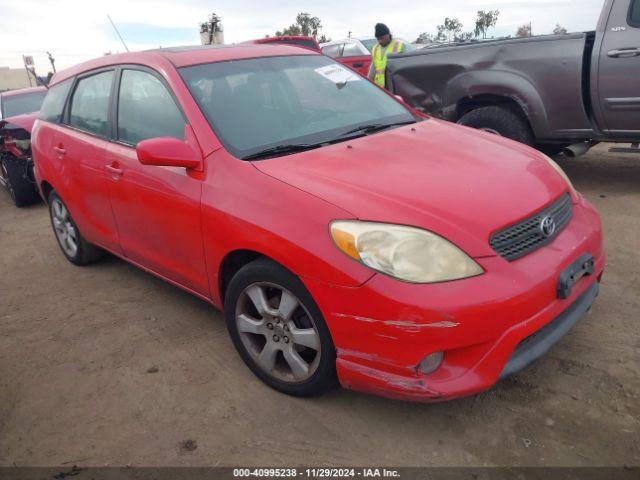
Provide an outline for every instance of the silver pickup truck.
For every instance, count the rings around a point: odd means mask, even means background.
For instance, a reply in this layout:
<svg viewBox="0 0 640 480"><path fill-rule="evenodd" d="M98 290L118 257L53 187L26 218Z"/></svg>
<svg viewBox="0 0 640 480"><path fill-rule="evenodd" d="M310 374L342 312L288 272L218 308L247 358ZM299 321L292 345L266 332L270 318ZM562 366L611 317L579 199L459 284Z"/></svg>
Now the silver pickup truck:
<svg viewBox="0 0 640 480"><path fill-rule="evenodd" d="M592 145L600 141L630 143L632 148L618 148L619 151L639 152L640 130L640 0L606 0L595 32L500 40L427 48L414 52L390 57L387 68L387 77L390 90L404 99L408 104L430 114L465 125L490 131L539 148L551 154L562 151L573 156L583 153Z"/></svg>

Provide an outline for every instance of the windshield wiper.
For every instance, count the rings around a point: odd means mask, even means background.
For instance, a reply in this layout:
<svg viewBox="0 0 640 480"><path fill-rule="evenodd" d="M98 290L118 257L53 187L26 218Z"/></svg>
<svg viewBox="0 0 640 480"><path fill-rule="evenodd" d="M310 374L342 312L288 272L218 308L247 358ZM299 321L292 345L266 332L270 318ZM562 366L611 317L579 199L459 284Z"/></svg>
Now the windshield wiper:
<svg viewBox="0 0 640 480"><path fill-rule="evenodd" d="M304 151L321 147L323 143L317 143L315 144L286 144L274 146L243 157L243 160L259 159L279 155L289 154Z"/></svg>
<svg viewBox="0 0 640 480"><path fill-rule="evenodd" d="M394 126L406 125L415 123L417 122L414 120L400 122L379 124L368 124L360 125L354 128L340 134L338 138L341 138L349 135L354 134L360 133L365 135L371 133L385 129Z"/></svg>

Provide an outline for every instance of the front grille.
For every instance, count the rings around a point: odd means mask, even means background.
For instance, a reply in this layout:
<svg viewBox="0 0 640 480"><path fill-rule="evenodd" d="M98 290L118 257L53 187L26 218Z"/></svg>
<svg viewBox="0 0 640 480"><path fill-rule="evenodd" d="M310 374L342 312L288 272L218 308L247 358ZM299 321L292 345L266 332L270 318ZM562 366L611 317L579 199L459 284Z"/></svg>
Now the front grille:
<svg viewBox="0 0 640 480"><path fill-rule="evenodd" d="M544 209L522 221L508 227L493 234L490 239L490 246L501 256L510 261L517 259L551 242L564 228L569 222L572 216L572 201L569 194L565 193L560 198ZM553 219L555 223L555 230L551 235L545 236L541 229L541 222L546 216Z"/></svg>

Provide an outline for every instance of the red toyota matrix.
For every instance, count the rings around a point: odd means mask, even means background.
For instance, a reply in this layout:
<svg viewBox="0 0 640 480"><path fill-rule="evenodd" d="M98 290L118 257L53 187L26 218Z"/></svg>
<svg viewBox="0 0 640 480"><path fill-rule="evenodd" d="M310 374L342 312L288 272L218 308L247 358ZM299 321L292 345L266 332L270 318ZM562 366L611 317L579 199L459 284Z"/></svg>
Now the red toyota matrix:
<svg viewBox="0 0 640 480"><path fill-rule="evenodd" d="M318 394L339 381L346 388L409 400L438 401L480 392L539 358L580 319L595 299L605 262L599 216L553 161L529 147L489 134L422 116L349 69L309 49L280 45L244 45L221 48L180 48L107 56L55 74L31 137L38 186L49 207L53 230L63 253L75 265L86 265L108 251L223 309L232 341L248 367L265 383L285 393L303 396Z"/></svg>

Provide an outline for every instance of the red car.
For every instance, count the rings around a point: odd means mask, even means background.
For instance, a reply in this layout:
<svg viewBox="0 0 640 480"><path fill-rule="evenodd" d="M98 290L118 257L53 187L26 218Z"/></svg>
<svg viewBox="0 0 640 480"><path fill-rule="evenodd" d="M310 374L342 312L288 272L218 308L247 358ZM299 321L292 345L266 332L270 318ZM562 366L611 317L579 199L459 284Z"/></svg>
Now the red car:
<svg viewBox="0 0 640 480"><path fill-rule="evenodd" d="M320 393L339 381L344 387L403 399L437 401L480 392L544 354L589 308L597 293L605 261L598 213L573 187L560 168L540 152L506 139L417 114L388 93L328 57L302 48L278 45L245 45L222 48L169 49L107 56L56 74L33 132L33 150L39 187L49 206L54 233L67 260L83 266L108 251L223 309L233 343L250 369L268 385L286 393L304 396Z"/></svg>
<svg viewBox="0 0 640 480"><path fill-rule="evenodd" d="M46 87L34 87L0 93L0 185L5 187L15 205L19 207L26 206L36 202L40 199L33 175L33 165L30 152L30 133L36 118L35 112L39 110L46 94Z"/></svg>
<svg viewBox="0 0 640 480"><path fill-rule="evenodd" d="M286 35L282 36L266 37L258 39L241 42L244 44L280 44L300 46L319 52L321 51L320 45L314 37L308 36L302 36Z"/></svg>

